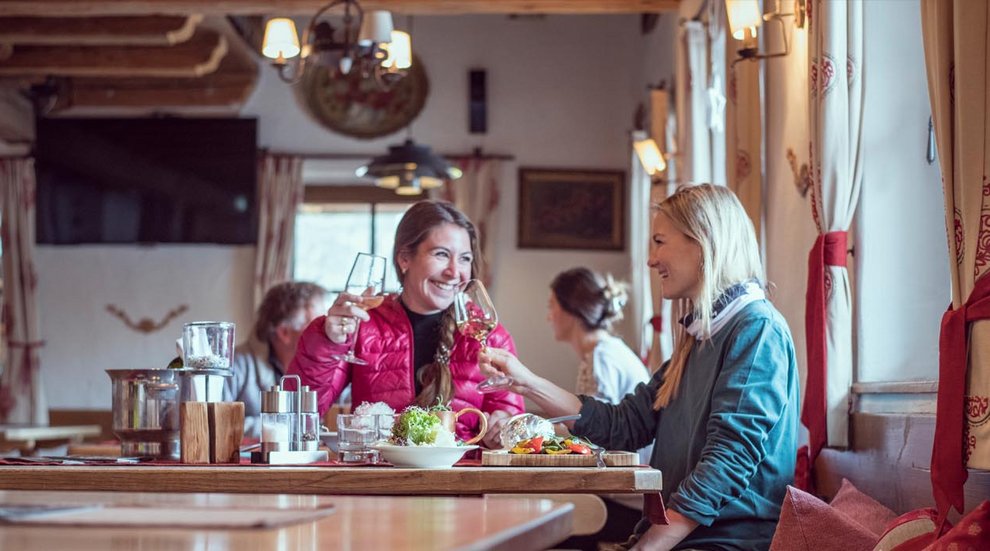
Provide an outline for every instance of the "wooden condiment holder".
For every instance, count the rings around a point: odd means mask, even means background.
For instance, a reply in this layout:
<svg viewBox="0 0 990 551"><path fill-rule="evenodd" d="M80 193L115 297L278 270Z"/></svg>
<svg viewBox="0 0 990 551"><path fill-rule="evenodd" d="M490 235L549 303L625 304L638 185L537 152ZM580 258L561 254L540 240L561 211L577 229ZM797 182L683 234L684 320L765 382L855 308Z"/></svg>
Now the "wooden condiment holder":
<svg viewBox="0 0 990 551"><path fill-rule="evenodd" d="M240 445L243 435L245 414L243 402L213 402L208 404L209 429L210 435L209 459L211 463L240 463Z"/></svg>
<svg viewBox="0 0 990 551"><path fill-rule="evenodd" d="M219 463L240 463L239 447L243 436L244 418L244 404L240 402L182 402L180 406L180 438L181 462L192 464Z"/></svg>
<svg viewBox="0 0 990 551"><path fill-rule="evenodd" d="M207 402L181 402L179 406L180 430L180 459L182 463L201 464L210 463L210 429Z"/></svg>

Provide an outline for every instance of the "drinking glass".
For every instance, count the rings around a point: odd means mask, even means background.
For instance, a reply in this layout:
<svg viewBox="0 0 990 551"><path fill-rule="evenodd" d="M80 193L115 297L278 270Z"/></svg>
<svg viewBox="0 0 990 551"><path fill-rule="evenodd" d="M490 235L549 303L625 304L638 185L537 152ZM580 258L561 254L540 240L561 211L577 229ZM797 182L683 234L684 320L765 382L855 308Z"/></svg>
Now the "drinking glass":
<svg viewBox="0 0 990 551"><path fill-rule="evenodd" d="M461 334L478 341L483 353L487 352L487 337L497 326L498 320L496 311L483 283L479 280L471 280L466 284L465 288L456 295L454 302L456 327ZM477 389L484 393L507 389L513 382L512 378L503 374L497 374L490 377L477 385Z"/></svg>
<svg viewBox="0 0 990 551"><path fill-rule="evenodd" d="M378 306L384 301L383 288L385 277L386 261L384 257L367 253L358 253L353 264L346 283L345 292L351 294L373 297L373 299L366 299L356 306L368 310ZM353 318L355 329L353 338L346 354L335 354L332 358L358 365L367 365L367 362L355 356L354 351L360 319Z"/></svg>
<svg viewBox="0 0 990 551"><path fill-rule="evenodd" d="M372 449L371 445L380 440L379 415L339 414L337 418L338 440L339 457L340 461L349 463L358 462L366 462L373 463L377 462L377 450Z"/></svg>

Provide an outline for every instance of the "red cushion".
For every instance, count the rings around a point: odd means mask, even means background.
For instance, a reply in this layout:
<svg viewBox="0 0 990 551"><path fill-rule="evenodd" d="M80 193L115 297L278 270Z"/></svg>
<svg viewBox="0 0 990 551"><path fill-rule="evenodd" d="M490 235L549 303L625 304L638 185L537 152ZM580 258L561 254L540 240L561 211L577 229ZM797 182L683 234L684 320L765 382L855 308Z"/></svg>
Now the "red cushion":
<svg viewBox="0 0 990 551"><path fill-rule="evenodd" d="M990 501L985 501L964 516L958 523L936 540L936 530L937 512L931 508L912 511L897 518L881 538L874 551L978 551L990 549Z"/></svg>
<svg viewBox="0 0 990 551"><path fill-rule="evenodd" d="M843 479L840 488L830 503L833 508L841 512L879 538L885 531L886 526L892 522L897 516L893 511L857 489L849 480Z"/></svg>
<svg viewBox="0 0 990 551"><path fill-rule="evenodd" d="M920 551L926 548L933 542L936 529L937 512L933 507L909 512L896 518L883 534L873 551Z"/></svg>
<svg viewBox="0 0 990 551"><path fill-rule="evenodd" d="M814 550L819 551L848 551L872 548L877 539L876 535L841 511L834 508L812 495L793 487L789 486L782 505L780 519L770 549L784 551Z"/></svg>
<svg viewBox="0 0 990 551"><path fill-rule="evenodd" d="M983 501L980 505L966 515L950 530L937 540L930 549L934 551L977 551L990 549L990 501Z"/></svg>

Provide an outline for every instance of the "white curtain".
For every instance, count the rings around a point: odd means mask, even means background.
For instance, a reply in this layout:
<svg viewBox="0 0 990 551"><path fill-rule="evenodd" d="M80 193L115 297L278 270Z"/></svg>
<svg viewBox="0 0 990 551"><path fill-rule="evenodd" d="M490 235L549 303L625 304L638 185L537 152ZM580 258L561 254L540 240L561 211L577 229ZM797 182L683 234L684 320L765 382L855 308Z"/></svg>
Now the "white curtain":
<svg viewBox="0 0 990 551"><path fill-rule="evenodd" d="M273 285L288 280L291 276L291 263L296 213L303 198L302 161L299 156L277 155L265 153L259 162L258 191L259 228L255 270L254 291L255 306L259 305L267 290Z"/></svg>
<svg viewBox="0 0 990 551"><path fill-rule="evenodd" d="M3 252L3 311L4 337L8 353L0 377L0 422L48 425L48 409L42 384L37 349L44 345L40 335L37 301L37 277L34 260L35 243L36 185L33 159L0 159L0 192L2 196L2 218L0 224Z"/></svg>
<svg viewBox="0 0 990 551"><path fill-rule="evenodd" d="M855 211L862 181L863 25L862 1L835 2L830 0L813 0L808 4L810 29L809 49L810 95L810 169L812 176L812 210L819 234L809 258L809 281L807 293L806 320L808 355L808 378L802 420L809 431L810 466L823 445L846 447L848 440L848 401L852 377L851 295L849 275L846 266L846 234Z"/></svg>
<svg viewBox="0 0 990 551"><path fill-rule="evenodd" d="M945 516L950 505L962 511L966 465L975 469L990 469L990 320L990 247L990 126L987 122L990 105L987 83L990 72L990 10L986 1L956 0L921 0L922 25L929 90L944 192L952 293L952 303L942 322L940 341L940 369L936 426L932 462L932 478L935 497L940 513Z"/></svg>
<svg viewBox="0 0 990 551"><path fill-rule="evenodd" d="M723 9L718 11L724 40L728 45L724 50L724 60L727 70L725 124L725 144L726 184L737 195L753 224L757 237L761 240L763 187L762 168L762 127L761 62L753 60L737 61L739 48L756 46L756 39L751 37L747 43L736 40L724 30L725 22L724 3L718 2Z"/></svg>
<svg viewBox="0 0 990 551"><path fill-rule="evenodd" d="M441 193L442 198L452 203L474 223L478 231L482 258L480 264L481 278L490 289L495 285L491 268L496 262L494 255L495 248L493 244L498 232L498 210L500 199L499 181L502 175L503 164L501 160L476 156L461 157L449 160L463 171L463 175L460 179L446 182Z"/></svg>
<svg viewBox="0 0 990 551"><path fill-rule="evenodd" d="M707 43L708 39L704 24L698 21L686 21L680 25L676 47L676 70L675 95L677 119L677 148L676 153L678 181L685 183L703 183L710 182L712 177L712 150L708 114L708 72L709 68Z"/></svg>

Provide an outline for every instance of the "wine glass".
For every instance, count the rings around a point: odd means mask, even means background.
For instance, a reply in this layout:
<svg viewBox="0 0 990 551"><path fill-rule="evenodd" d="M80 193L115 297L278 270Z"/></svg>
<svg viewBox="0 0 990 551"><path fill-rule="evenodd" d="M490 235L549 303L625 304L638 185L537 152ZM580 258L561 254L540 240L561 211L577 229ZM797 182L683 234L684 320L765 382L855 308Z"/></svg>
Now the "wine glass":
<svg viewBox="0 0 990 551"><path fill-rule="evenodd" d="M349 294L360 295L370 297L355 305L367 311L380 305L384 302L383 289L385 277L386 261L384 257L367 253L358 253L355 259L346 283L345 292ZM355 356L354 351L360 319L353 318L355 325L354 336L346 354L334 354L332 358L358 365L367 365L367 362Z"/></svg>
<svg viewBox="0 0 990 551"><path fill-rule="evenodd" d="M487 352L487 337L497 326L498 320L496 311L483 283L479 280L471 280L466 284L465 288L456 295L454 302L456 327L462 335L477 340L481 346L482 352ZM498 391L508 388L513 382L512 378L503 374L497 374L490 377L477 385L477 389L484 393Z"/></svg>

